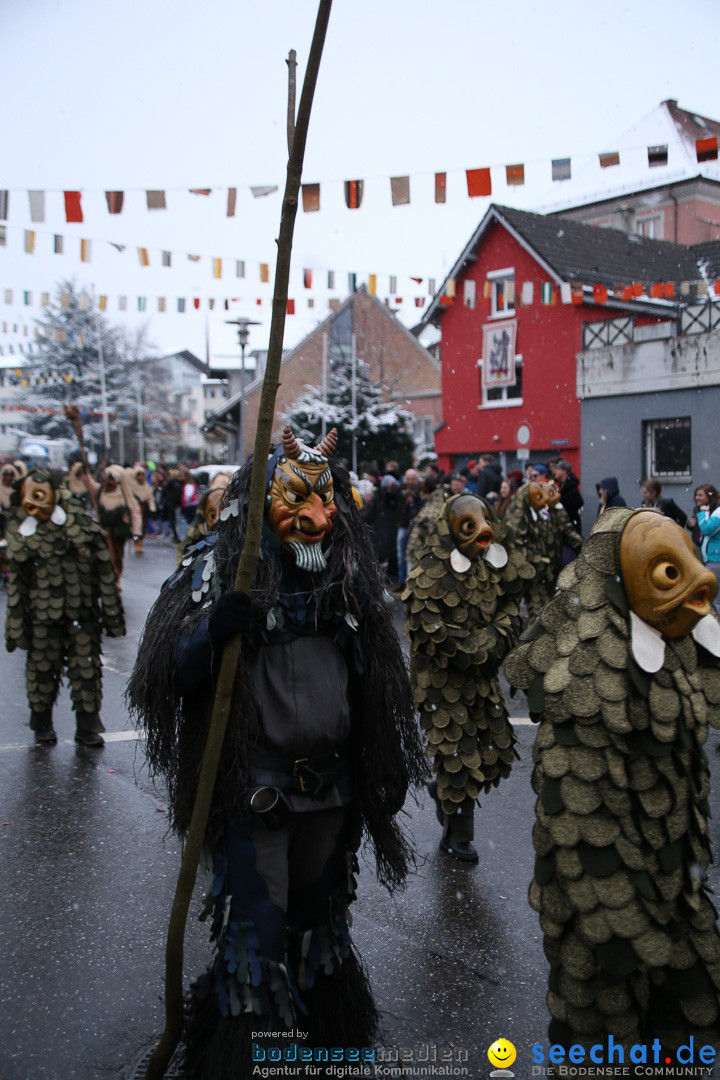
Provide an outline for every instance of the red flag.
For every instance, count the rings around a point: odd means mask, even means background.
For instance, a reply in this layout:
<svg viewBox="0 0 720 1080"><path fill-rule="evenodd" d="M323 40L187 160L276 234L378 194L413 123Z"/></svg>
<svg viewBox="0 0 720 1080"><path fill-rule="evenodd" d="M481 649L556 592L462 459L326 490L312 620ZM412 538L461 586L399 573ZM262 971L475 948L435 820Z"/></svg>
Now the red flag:
<svg viewBox="0 0 720 1080"><path fill-rule="evenodd" d="M346 204L349 209L355 209L360 207L363 195L363 180L351 180L345 182L345 198Z"/></svg>
<svg viewBox="0 0 720 1080"><path fill-rule="evenodd" d="M295 315L295 299L287 299L287 315Z"/></svg>
<svg viewBox="0 0 720 1080"><path fill-rule="evenodd" d="M303 272L304 288L308 289L312 288L312 270L308 269L304 269Z"/></svg>
<svg viewBox="0 0 720 1080"><path fill-rule="evenodd" d="M675 294L675 287L673 282L664 282L663 285L663 296L666 298L674 298Z"/></svg>
<svg viewBox="0 0 720 1080"><path fill-rule="evenodd" d="M650 296L653 298L662 298L663 294L663 282L656 282L652 284L650 291Z"/></svg>
<svg viewBox="0 0 720 1080"><path fill-rule="evenodd" d="M720 280L715 280L713 288L714 288L714 292L716 295L720 295Z"/></svg>
<svg viewBox="0 0 720 1080"><path fill-rule="evenodd" d="M446 172L440 172L435 174L435 203L446 203Z"/></svg>
<svg viewBox="0 0 720 1080"><path fill-rule="evenodd" d="M635 297L642 296L644 291L642 282L634 282L631 287L632 295Z"/></svg>
<svg viewBox="0 0 720 1080"><path fill-rule="evenodd" d="M696 153L698 162L718 159L718 140L716 136L696 140Z"/></svg>
<svg viewBox="0 0 720 1080"><path fill-rule="evenodd" d="M602 304L606 303L608 298L608 290L606 286L597 283L593 285L593 299L595 303Z"/></svg>
<svg viewBox="0 0 720 1080"><path fill-rule="evenodd" d="M199 309L200 305L200 300L199 298L195 298L194 297L193 302L195 309Z"/></svg>
<svg viewBox="0 0 720 1080"><path fill-rule="evenodd" d="M506 183L509 185L522 185L525 183L524 170L524 164L506 165Z"/></svg>
<svg viewBox="0 0 720 1080"><path fill-rule="evenodd" d="M492 192L490 168L479 168L466 170L468 197L477 197L490 196Z"/></svg>
<svg viewBox="0 0 720 1080"><path fill-rule="evenodd" d="M448 294L444 294L439 297L441 307L442 306L445 307L449 306L453 304L453 298L447 295Z"/></svg>
<svg viewBox="0 0 720 1080"><path fill-rule="evenodd" d="M81 191L64 191L66 219L67 223L83 223L83 216L81 204Z"/></svg>

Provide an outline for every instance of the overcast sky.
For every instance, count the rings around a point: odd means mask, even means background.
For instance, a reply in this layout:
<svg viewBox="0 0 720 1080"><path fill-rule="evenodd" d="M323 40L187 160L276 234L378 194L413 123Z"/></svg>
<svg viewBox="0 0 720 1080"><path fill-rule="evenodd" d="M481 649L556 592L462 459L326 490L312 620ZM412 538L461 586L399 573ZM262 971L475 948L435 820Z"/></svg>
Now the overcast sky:
<svg viewBox="0 0 720 1080"><path fill-rule="evenodd" d="M14 288L13 320L28 322L40 309L19 307L21 290L52 290L62 275L109 295L108 314L115 321L141 318L117 312L116 294L128 294L130 311L147 294L149 335L164 352L187 346L202 355L207 297L217 298L209 326L214 349L234 348L220 310L222 297L241 297L230 313L262 319L250 346L264 346L271 286L260 289L257 266L273 260L281 194L253 199L249 185L285 185L288 51L297 49L301 81L317 10L315 0L207 0L126 0L119 6L93 0L3 0L1 187L10 189L7 248L0 250L0 289ZM683 107L720 119L716 48L720 35L720 5L714 0L593 5L567 0L552 3L406 0L335 0L313 109L303 179L321 183L321 212L298 215L291 287L299 314L287 320L286 344L292 344L327 312L326 271L338 271L337 296L345 297L347 271L378 274L378 292L383 293L382 275L410 276L442 279L487 208L488 200L467 198L464 169L520 162L528 164L528 182L523 189L494 184L493 201L532 207L543 201L551 158L570 157L575 163L620 144L621 135L670 97ZM23 254L23 233L30 225L26 190L46 190L46 222L36 225L35 254ZM66 225L61 191L83 189L85 223ZM343 204L342 180L364 178L366 198L360 211L348 211ZM411 175L411 206L391 207L389 177ZM157 315L158 295L175 311L176 297L201 297L200 313ZM123 214L109 217L102 191L127 191ZM318 300L310 310L302 287L302 269L313 268ZM167 190L167 211L147 211L145 189ZM448 172L446 205L433 202L433 175ZM225 217L226 188L238 187L237 216ZM93 239L91 263L78 263L79 237ZM52 255L52 233L66 236L66 254ZM208 260L223 257L223 280L213 281ZM149 247L151 268L140 268L136 248ZM245 259L247 280L235 280L234 259ZM161 248L173 251L172 269L159 268ZM187 195L190 187L213 188L210 199ZM128 245L121 256L107 240ZM189 252L204 256L199 264L188 263Z"/></svg>

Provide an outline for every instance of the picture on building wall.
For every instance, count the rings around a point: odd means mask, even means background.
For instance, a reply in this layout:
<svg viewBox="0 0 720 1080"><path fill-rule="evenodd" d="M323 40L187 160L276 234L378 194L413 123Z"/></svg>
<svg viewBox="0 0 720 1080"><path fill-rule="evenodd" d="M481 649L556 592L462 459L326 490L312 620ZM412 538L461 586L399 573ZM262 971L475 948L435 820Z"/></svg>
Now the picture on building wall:
<svg viewBox="0 0 720 1080"><path fill-rule="evenodd" d="M515 344L517 324L515 320L483 325L483 358L484 378L486 387L513 385L516 379L515 368Z"/></svg>

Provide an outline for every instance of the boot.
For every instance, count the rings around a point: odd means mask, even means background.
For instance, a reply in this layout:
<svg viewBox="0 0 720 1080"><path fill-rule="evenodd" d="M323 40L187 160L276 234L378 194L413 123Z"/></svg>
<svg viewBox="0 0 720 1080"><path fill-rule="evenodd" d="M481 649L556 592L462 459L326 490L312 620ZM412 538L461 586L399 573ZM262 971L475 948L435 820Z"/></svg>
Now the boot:
<svg viewBox="0 0 720 1080"><path fill-rule="evenodd" d="M134 554L143 554L143 538L140 536L134 536Z"/></svg>
<svg viewBox="0 0 720 1080"><path fill-rule="evenodd" d="M34 734L35 743L43 745L55 745L57 742L57 735L54 729L52 721L52 710L47 710L39 711L31 710L30 726Z"/></svg>
<svg viewBox="0 0 720 1080"><path fill-rule="evenodd" d="M472 809L469 813L457 813L451 816L445 816L445 829L440 844L441 849L458 860L470 863L478 863L479 855L472 842L474 835L474 815Z"/></svg>
<svg viewBox="0 0 720 1080"><path fill-rule="evenodd" d="M102 723L97 713L86 713L78 712L76 715L76 725L75 742L81 745L93 747L99 747L103 746L105 741L99 731L104 729Z"/></svg>

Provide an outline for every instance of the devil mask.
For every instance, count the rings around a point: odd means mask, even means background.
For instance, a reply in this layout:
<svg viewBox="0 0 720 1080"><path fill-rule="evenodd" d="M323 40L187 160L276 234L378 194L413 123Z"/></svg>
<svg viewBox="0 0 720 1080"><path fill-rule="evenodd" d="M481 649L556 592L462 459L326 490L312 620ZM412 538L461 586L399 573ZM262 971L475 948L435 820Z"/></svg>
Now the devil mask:
<svg viewBox="0 0 720 1080"><path fill-rule="evenodd" d="M266 498L266 515L268 523L284 548L293 553L299 568L311 571L321 571L327 566L322 548L333 527L333 521L337 513L332 476L328 461L335 447L337 439L336 429L332 429L316 448L312 449L297 441L290 428L286 425L282 437L282 446L274 456L275 466L270 475Z"/></svg>

